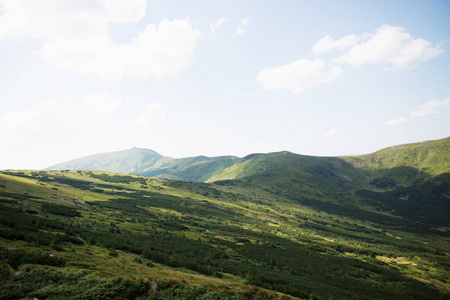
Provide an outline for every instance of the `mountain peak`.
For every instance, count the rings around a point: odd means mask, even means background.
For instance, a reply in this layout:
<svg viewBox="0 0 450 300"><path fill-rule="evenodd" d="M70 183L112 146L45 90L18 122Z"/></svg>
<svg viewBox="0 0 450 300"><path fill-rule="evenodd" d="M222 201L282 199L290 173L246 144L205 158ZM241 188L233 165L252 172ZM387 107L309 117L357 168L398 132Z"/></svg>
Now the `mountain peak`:
<svg viewBox="0 0 450 300"><path fill-rule="evenodd" d="M64 169L79 170L99 170L123 173L131 173L143 165L153 163L164 157L153 150L134 147L126 150L103 153L91 155L77 159L51 166L44 170L60 170Z"/></svg>

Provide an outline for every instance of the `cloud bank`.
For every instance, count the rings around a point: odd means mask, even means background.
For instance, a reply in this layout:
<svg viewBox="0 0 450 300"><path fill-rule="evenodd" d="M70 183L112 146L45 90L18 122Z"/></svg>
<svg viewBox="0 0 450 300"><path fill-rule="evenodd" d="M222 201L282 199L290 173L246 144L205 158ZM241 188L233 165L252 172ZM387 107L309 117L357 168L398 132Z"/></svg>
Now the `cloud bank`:
<svg viewBox="0 0 450 300"><path fill-rule="evenodd" d="M341 38L337 40L335 40L329 35L326 36L320 40L315 43L312 49L312 53L316 55L319 55L324 54L336 49L343 50L350 48L352 46L356 45L356 44L360 39L361 38L357 36L352 34L353 35L348 35Z"/></svg>
<svg viewBox="0 0 450 300"><path fill-rule="evenodd" d="M417 109L410 112L411 117L420 117L439 113L439 108L445 106L450 103L450 98L439 101L441 100L432 100L425 103L418 107ZM393 125L397 125L405 123L409 121L408 118L400 117L401 118L394 119L386 122L386 125L392 126Z"/></svg>
<svg viewBox="0 0 450 300"><path fill-rule="evenodd" d="M412 117L424 116L426 115L435 114L439 113L438 108L442 106L446 105L449 103L450 99L446 99L441 101L437 100L434 100L427 102L422 105L416 110L415 110L410 113Z"/></svg>
<svg viewBox="0 0 450 300"><path fill-rule="evenodd" d="M41 1L23 0L0 0L0 7L4 12L0 17L0 40L32 38L38 39L42 42L42 46L38 53L39 57L56 68L61 70L84 74L93 74L107 80L120 80L126 78L141 78L149 76L177 76L188 68L193 60L193 53L201 34L199 30L192 28L187 19L170 21L165 19L158 24L149 24L128 44L118 45L111 40L109 30L109 23L128 23L135 24L144 17L146 10L146 0L116 1L99 0L81 1L45 0Z"/></svg>
<svg viewBox="0 0 450 300"><path fill-rule="evenodd" d="M445 51L438 45L434 45L430 42L419 38L415 38L402 27L384 25L376 29L374 34L365 33L361 35L350 34L335 40L328 34L314 44L311 51L314 55L322 55L335 50L343 51L343 54L333 59L328 64L320 59L312 60L300 59L291 64L271 68L267 67L257 75L257 80L261 82L267 90L285 89L297 94L309 88L328 83L338 78L342 74L344 65L358 67L370 64L383 64L389 66L385 69L400 71L415 67L418 63L434 58Z"/></svg>
<svg viewBox="0 0 450 300"><path fill-rule="evenodd" d="M398 27L387 25L383 25L377 29L374 34L365 34L369 38L362 42L354 45L346 52L341 56L335 59L334 62L339 63L347 63L356 67L368 64L386 63L390 65L390 69L397 70L403 70L415 66L420 62L428 60L444 52L439 46L432 46L431 42L421 39L417 39L405 31L404 27Z"/></svg>
<svg viewBox="0 0 450 300"><path fill-rule="evenodd" d="M335 66L326 68L326 65L324 61L319 59L312 61L305 59L301 59L291 64L273 68L267 68L260 72L257 78L265 87L268 90L284 89L296 93L302 92L306 89L330 82L334 80L342 74L342 68Z"/></svg>

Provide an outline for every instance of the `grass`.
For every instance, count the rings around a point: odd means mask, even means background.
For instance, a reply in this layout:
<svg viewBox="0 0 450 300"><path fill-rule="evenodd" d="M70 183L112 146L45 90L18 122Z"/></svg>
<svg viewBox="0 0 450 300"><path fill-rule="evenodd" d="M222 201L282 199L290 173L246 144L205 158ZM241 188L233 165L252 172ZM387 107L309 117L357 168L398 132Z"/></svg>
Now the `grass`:
<svg viewBox="0 0 450 300"><path fill-rule="evenodd" d="M374 178L382 178L400 171L397 166L385 163L380 170L370 171L367 162L355 168L353 159L299 157L294 154L283 152L270 155L256 155L238 163L235 168L223 168L220 174L254 174L237 179L207 183L181 182L100 171L0 171L0 252L6 256L10 247L17 246L26 251L50 252L66 261L65 267L34 266L34 268L54 268L58 272L87 272L99 282L120 277L124 285L160 280L167 282L174 280L188 282L189 286L168 284L166 293L201 293L193 285L204 286L211 294L222 288L240 291L239 297L252 297L251 286L258 287L258 297L281 298L284 294L301 298L316 297L322 299L423 299L449 297L450 239L447 219L448 207L442 195L448 192L448 178L438 170L432 170L432 159L423 159L426 176L405 186L378 187L371 183ZM52 288L57 296L58 287L49 284L41 295L50 295ZM11 275L4 283L4 287L14 285L15 277ZM408 202L398 198L410 193ZM37 290L23 293L31 297ZM391 178L401 183L400 175ZM27 283L26 276L19 279ZM130 283L122 278L132 278Z"/></svg>

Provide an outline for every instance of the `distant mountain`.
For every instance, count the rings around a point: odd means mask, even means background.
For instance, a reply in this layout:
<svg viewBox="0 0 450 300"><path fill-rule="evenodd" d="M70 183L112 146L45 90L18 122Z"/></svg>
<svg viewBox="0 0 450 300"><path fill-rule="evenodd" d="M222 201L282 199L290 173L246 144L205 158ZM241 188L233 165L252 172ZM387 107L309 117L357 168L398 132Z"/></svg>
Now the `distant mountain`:
<svg viewBox="0 0 450 300"><path fill-rule="evenodd" d="M221 180L238 179L253 176L265 178L289 175L298 179L303 178L315 178L318 182L342 185L354 184L366 179L387 178L396 184L408 185L417 180L421 180L439 175L450 171L450 138L445 139L391 147L367 155L347 157L319 157L294 154L286 151L266 154L252 154L242 158L231 156L211 157L201 156L177 159L163 156L152 150L137 148L116 152L97 154L55 165L44 170L99 170L148 176L175 180L201 182L212 182Z"/></svg>
<svg viewBox="0 0 450 300"><path fill-rule="evenodd" d="M62 171L0 171L0 254L7 258L0 261L0 299L18 299L39 295L43 298L66 298L79 292L79 279L90 272L111 276L132 274L134 278L154 278L156 273L163 278L188 280L192 283L208 283L210 287L239 286L247 293L249 285L254 299L255 286L305 299L447 299L449 294L450 238L450 138L391 147L367 155L340 157L320 157L300 155L285 151L265 154L252 154L242 158L232 156L214 157L202 156L178 159L163 156L151 150L135 148L123 151L94 155L50 167ZM116 278L104 284L97 279L92 282L103 287L86 288L81 295L85 298L100 298L91 293L121 294L115 298L124 298L137 284ZM157 281L156 297L173 299L185 294L193 295L194 290L177 284ZM44 260L41 254L33 256L27 249L55 254L63 259ZM149 282L138 279L143 288L136 291L136 295L143 295L153 286ZM19 265L49 263L53 268L24 268ZM202 288L208 299L225 298L215 294ZM8 249L18 245L27 250L14 252ZM50 277L60 281L60 287L45 279ZM20 277L9 273L12 269L21 271ZM175 289L172 294L166 294L165 288ZM168 178L173 180L157 179L148 176ZM75 276L74 269L84 272ZM52 285L43 288L42 282Z"/></svg>
<svg viewBox="0 0 450 300"><path fill-rule="evenodd" d="M242 158L232 156L214 157L201 156L177 159L163 156L151 150L135 148L123 151L94 155L50 167L46 170L99 170L140 175L181 181L200 182L211 182L245 194L251 193L272 199L277 197L286 201L299 201L331 213L344 207L351 207L362 204L385 211L395 211L396 215L417 221L428 219L435 224L445 224L450 209L450 138L391 147L367 155L342 157L320 157L300 155L285 151L265 154L252 154ZM354 219L361 212L353 211L350 216ZM350 198L346 195L357 195ZM314 200L320 198L320 203Z"/></svg>
<svg viewBox="0 0 450 300"><path fill-rule="evenodd" d="M128 150L106 153L96 154L54 165L47 168L44 170L97 170L132 174L176 180L202 182L211 180L215 173L219 173L239 159L238 157L230 156L217 157L211 158L212 157L201 156L177 159L163 156L152 150L139 148L133 148Z"/></svg>
<svg viewBox="0 0 450 300"><path fill-rule="evenodd" d="M144 166L153 165L163 158L163 156L151 150L137 148L133 148L127 150L100 154L96 154L73 160L48 167L44 170L62 170L66 169L75 170L99 170L123 173L133 173L140 169Z"/></svg>
<svg viewBox="0 0 450 300"><path fill-rule="evenodd" d="M127 150L93 155L59 164L47 168L44 170L98 170L147 176L174 180L200 182L211 182L223 180L241 179L247 177L279 177L288 174L297 178L302 177L330 177L337 176L331 180L342 183L349 181L344 173L349 176L354 168L348 163L338 158L308 156L291 153L286 151L266 154L251 154L243 158L232 156L212 157L200 156L177 159L163 156L151 150L136 148ZM343 168L349 172L343 172ZM334 172L339 168L340 172Z"/></svg>

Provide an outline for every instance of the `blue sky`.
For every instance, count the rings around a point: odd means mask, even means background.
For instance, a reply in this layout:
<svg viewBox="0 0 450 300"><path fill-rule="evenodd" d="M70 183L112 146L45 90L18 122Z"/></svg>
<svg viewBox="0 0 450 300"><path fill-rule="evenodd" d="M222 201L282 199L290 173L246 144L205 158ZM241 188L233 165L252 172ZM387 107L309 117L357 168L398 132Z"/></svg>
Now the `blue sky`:
<svg viewBox="0 0 450 300"><path fill-rule="evenodd" d="M123 1L99 0L68 1L58 0L0 0L0 169L40 169L53 164L91 154L137 147L148 148L171 157L235 155L242 156L256 152L270 152L286 150L300 154L330 156L369 153L391 145L450 137L450 3L446 1L148 1L141 0Z"/></svg>

